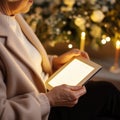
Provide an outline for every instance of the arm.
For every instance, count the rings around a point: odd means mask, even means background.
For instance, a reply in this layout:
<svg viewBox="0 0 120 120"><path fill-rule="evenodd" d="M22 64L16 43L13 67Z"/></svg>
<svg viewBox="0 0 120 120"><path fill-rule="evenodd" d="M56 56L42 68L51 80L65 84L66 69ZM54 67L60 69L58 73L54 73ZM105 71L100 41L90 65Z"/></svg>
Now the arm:
<svg viewBox="0 0 120 120"><path fill-rule="evenodd" d="M73 86L65 85L62 85L55 87L47 93L46 94L50 102L50 104L52 107L57 106L62 106L73 107L78 101L79 97L80 97L86 93L86 89L85 86ZM87 53L85 52L81 52L80 50L76 49L72 49L72 50L67 52L62 55L54 57L53 58L52 60L53 66L52 66L54 70L57 70L58 69L64 64L70 60L74 57L78 56L85 57L87 59L89 59L89 57Z"/></svg>
<svg viewBox="0 0 120 120"><path fill-rule="evenodd" d="M52 61L52 65L53 71L57 70L58 69L63 65L69 61L73 58L79 56L83 57L87 59L90 59L88 55L85 51L83 52L82 50L82 52L78 49L71 49L71 50L59 56L55 57L53 57Z"/></svg>
<svg viewBox="0 0 120 120"><path fill-rule="evenodd" d="M5 75L3 65L1 61L0 62L0 120L15 120L19 118L19 120L41 120L45 117L47 118L48 115L50 110L50 107L48 99L44 93L38 94L37 94L34 92L25 92L27 93L17 95L13 97L9 98L8 95L10 91L7 87L7 85L5 81Z"/></svg>

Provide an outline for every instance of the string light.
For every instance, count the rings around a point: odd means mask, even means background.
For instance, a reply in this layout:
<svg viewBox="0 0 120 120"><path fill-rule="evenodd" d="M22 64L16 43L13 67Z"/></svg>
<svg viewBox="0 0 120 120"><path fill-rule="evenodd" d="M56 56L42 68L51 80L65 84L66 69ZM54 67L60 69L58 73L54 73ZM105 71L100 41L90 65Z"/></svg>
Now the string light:
<svg viewBox="0 0 120 120"><path fill-rule="evenodd" d="M73 46L72 44L68 44L68 48L70 49L74 47Z"/></svg>

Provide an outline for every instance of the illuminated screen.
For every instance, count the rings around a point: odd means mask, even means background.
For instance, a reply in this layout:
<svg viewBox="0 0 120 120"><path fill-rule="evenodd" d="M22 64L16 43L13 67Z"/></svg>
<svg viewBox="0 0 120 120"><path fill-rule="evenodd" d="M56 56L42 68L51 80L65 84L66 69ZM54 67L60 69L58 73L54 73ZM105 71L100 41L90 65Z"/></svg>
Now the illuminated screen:
<svg viewBox="0 0 120 120"><path fill-rule="evenodd" d="M94 70L94 67L91 66L83 62L76 59L75 59L71 62L63 69L57 74L51 79L53 80L51 80L47 83L54 87L62 84L72 85L76 85L82 80L91 72Z"/></svg>

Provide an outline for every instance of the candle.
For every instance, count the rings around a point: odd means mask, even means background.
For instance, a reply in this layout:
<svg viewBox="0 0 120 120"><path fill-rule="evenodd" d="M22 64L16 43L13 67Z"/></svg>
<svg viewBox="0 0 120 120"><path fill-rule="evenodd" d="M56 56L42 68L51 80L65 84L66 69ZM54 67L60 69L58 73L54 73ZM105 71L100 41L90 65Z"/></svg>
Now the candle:
<svg viewBox="0 0 120 120"><path fill-rule="evenodd" d="M120 73L119 63L119 59L120 45L120 40L117 40L116 42L116 46L115 57L114 64L110 69L111 72L116 73Z"/></svg>
<svg viewBox="0 0 120 120"><path fill-rule="evenodd" d="M86 34L87 33L83 32L81 33L81 37L80 41L81 39L80 44L80 50L83 51L84 51L85 45L85 38Z"/></svg>
<svg viewBox="0 0 120 120"><path fill-rule="evenodd" d="M115 59L115 66L118 66L119 56L120 44L120 40L117 40L116 42L116 46Z"/></svg>

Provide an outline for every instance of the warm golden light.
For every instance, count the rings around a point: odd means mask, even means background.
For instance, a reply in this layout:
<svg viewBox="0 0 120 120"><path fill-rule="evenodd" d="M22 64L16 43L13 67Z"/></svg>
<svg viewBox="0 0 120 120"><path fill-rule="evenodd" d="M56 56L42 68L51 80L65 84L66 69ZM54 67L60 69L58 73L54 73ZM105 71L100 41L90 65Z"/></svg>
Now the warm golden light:
<svg viewBox="0 0 120 120"><path fill-rule="evenodd" d="M111 41L111 38L110 37L106 37L106 41L109 42Z"/></svg>
<svg viewBox="0 0 120 120"><path fill-rule="evenodd" d="M118 73L120 73L119 61L119 57L120 47L120 40L117 40L116 42L116 46L115 57L114 64L111 68L111 70L110 68L111 72Z"/></svg>
<svg viewBox="0 0 120 120"><path fill-rule="evenodd" d="M72 44L68 44L68 48L70 49L74 47L73 46Z"/></svg>
<svg viewBox="0 0 120 120"><path fill-rule="evenodd" d="M81 38L85 38L86 33L84 32L81 33Z"/></svg>
<svg viewBox="0 0 120 120"><path fill-rule="evenodd" d="M84 32L82 32L81 35L80 48L81 51L84 51L85 43L86 33Z"/></svg>
<svg viewBox="0 0 120 120"><path fill-rule="evenodd" d="M104 46L106 44L106 40L104 39L102 39L101 42Z"/></svg>
<svg viewBox="0 0 120 120"><path fill-rule="evenodd" d="M116 43L116 49L120 49L120 40L117 40Z"/></svg>

